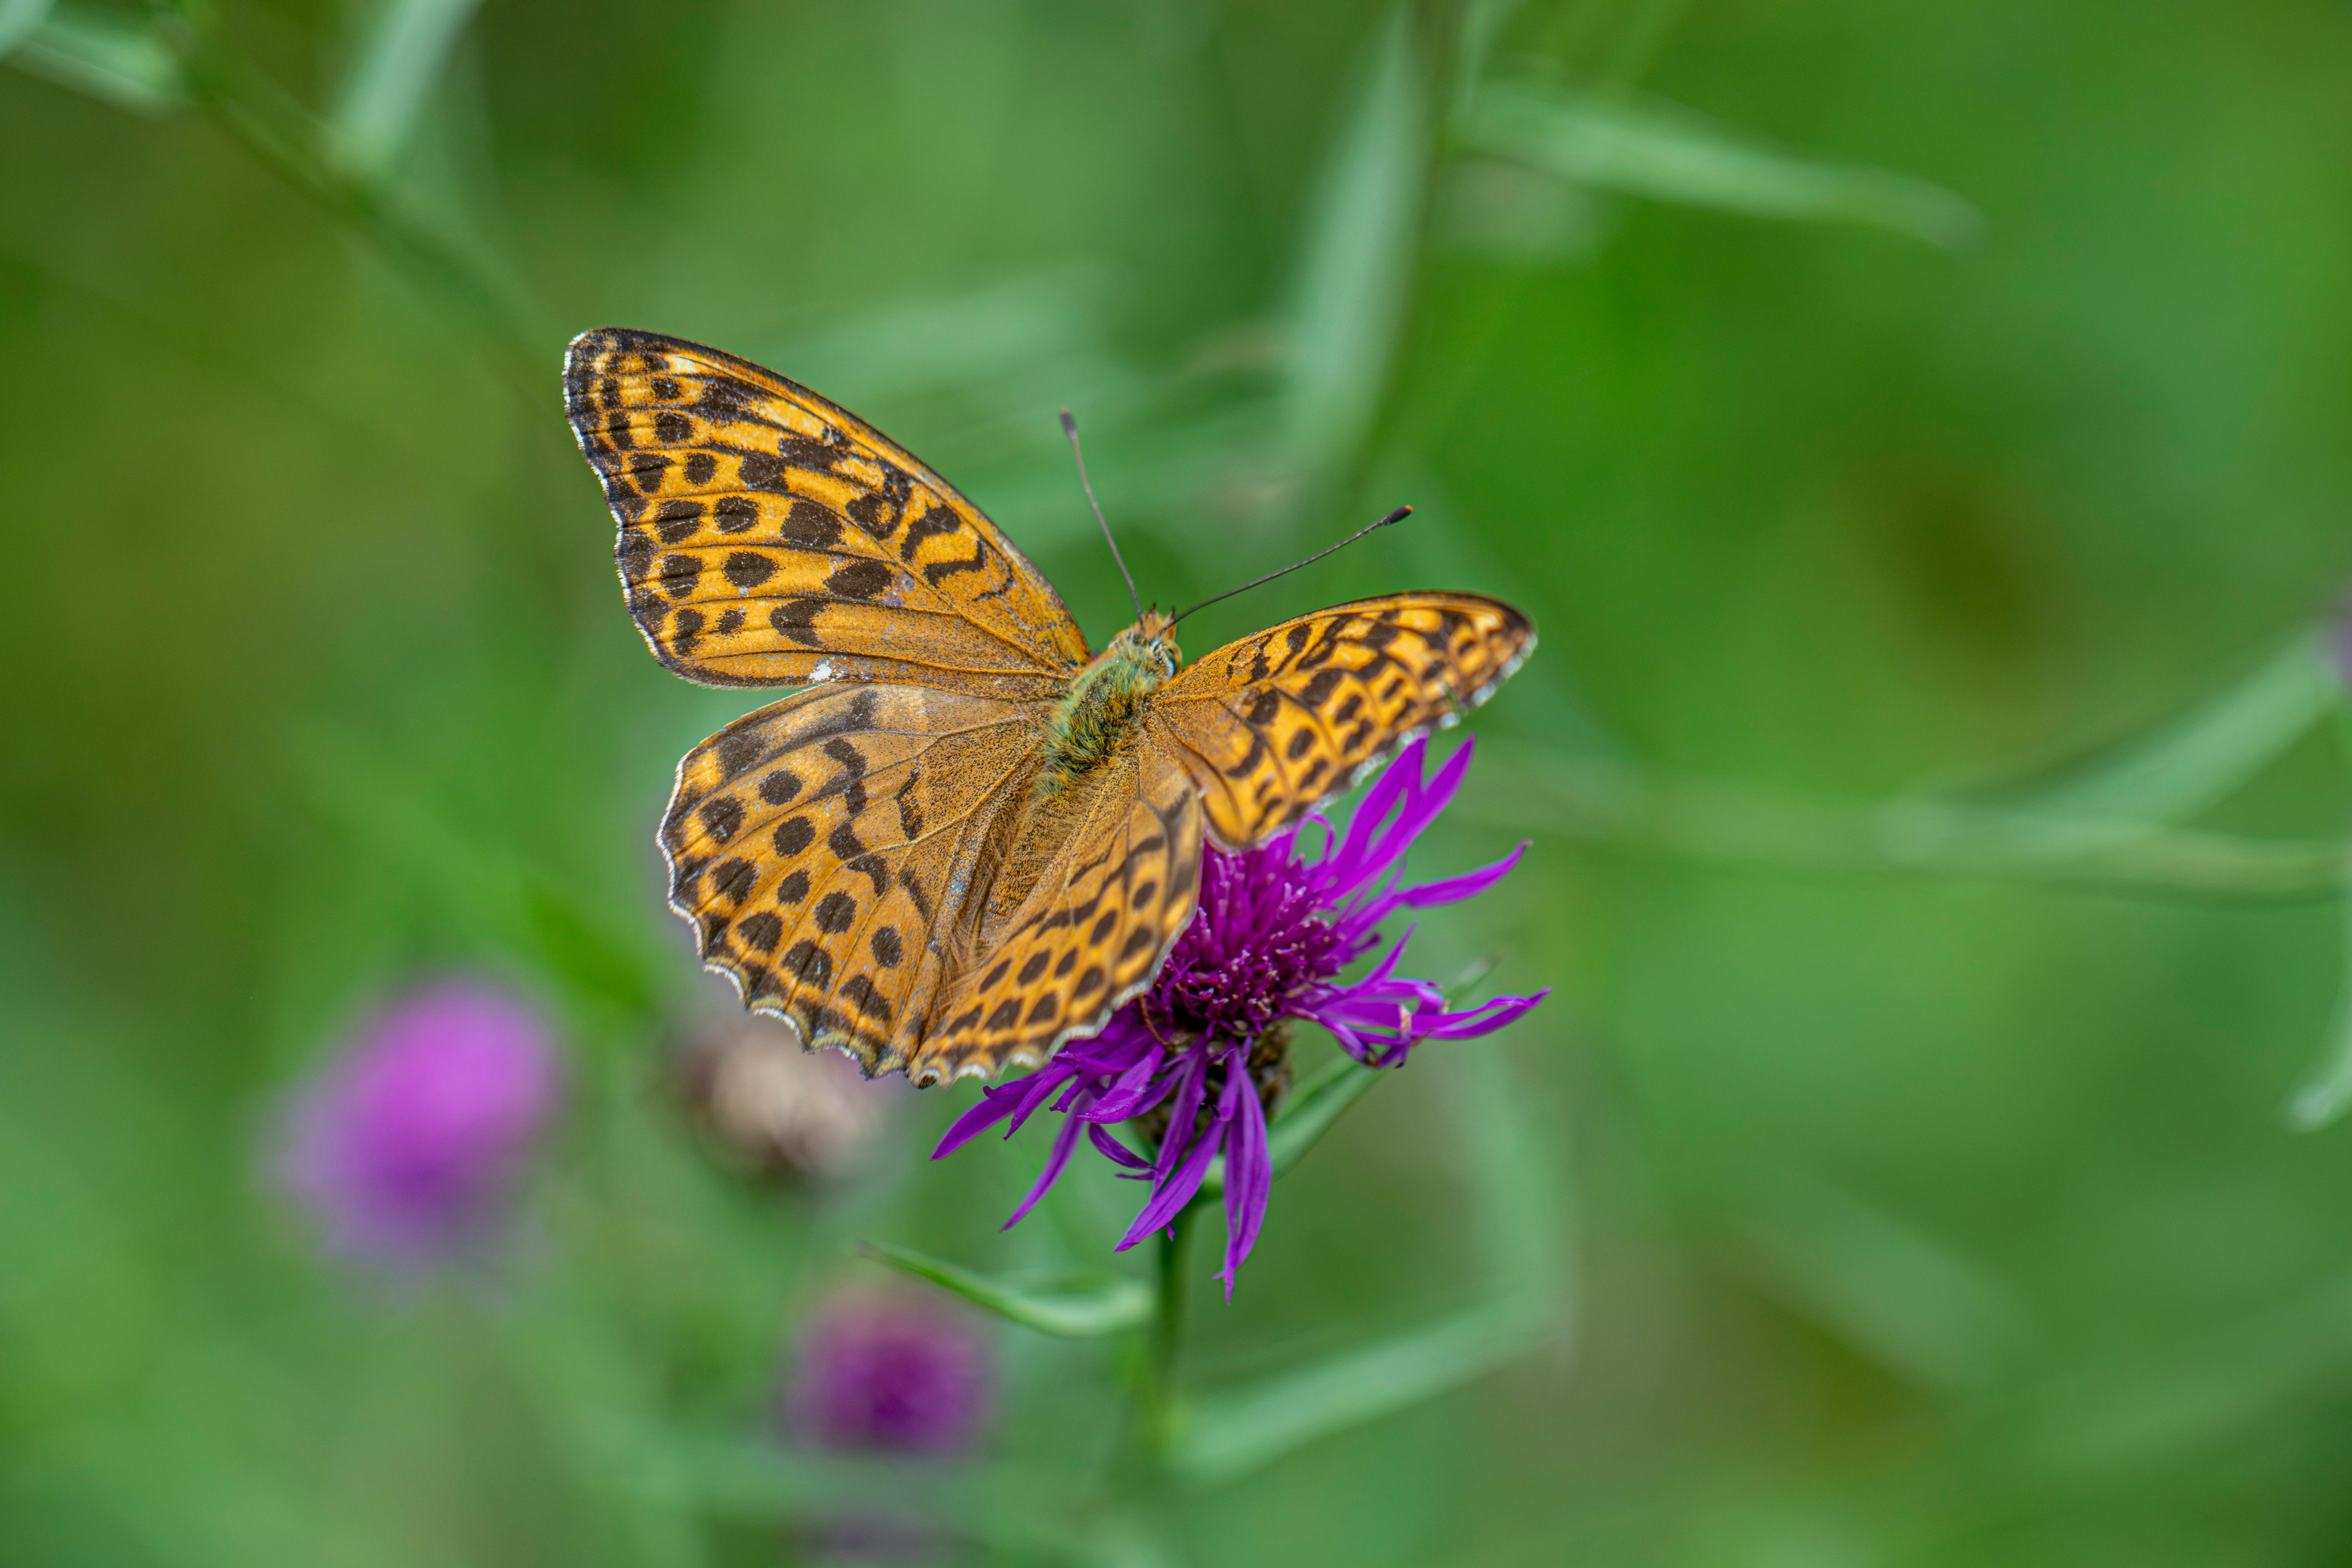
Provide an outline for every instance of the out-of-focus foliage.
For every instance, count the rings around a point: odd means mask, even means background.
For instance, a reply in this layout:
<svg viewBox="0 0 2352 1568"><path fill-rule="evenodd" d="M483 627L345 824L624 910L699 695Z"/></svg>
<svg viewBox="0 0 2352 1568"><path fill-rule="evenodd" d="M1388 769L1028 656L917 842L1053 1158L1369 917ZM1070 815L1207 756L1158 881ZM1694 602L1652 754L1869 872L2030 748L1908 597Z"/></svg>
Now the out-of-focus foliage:
<svg viewBox="0 0 2352 1568"><path fill-rule="evenodd" d="M2352 1368L2352 1067L2341 889L2352 813L2340 683L2315 640L2352 556L2352 15L2323 0L1893 6L1846 0L564 4L516 0L143 7L0 0L0 442L10 486L9 735L0 782L0 1562L32 1564L743 1564L808 1554L812 1510L916 1496L951 1549L987 1562L1718 1564L2337 1563ZM1544 647L1476 722L1488 745L1421 870L1465 868L1536 836L1510 882L1416 939L1435 974L1499 953L1488 989L1562 988L1507 1036L1422 1052L1286 1175L1234 1306L1200 1292L1188 1500L1165 1519L1078 1508L1117 1443L1129 1335L1003 1333L998 1425L975 1460L908 1471L777 1447L775 1393L806 1307L877 1269L858 1241L1122 1324L1140 1287L1108 1176L1076 1173L1020 1231L996 1232L1044 1151L1032 1138L921 1160L971 1089L907 1097L847 1176L780 1189L698 1142L665 1063L727 998L662 907L651 829L677 754L749 703L663 675L626 623L600 497L562 426L556 367L571 332L607 322L686 334L769 363L866 414L961 484L1034 554L1098 643L1127 618L1053 417L1066 404L1148 597L1188 604L1409 500L1413 521L1186 625L1193 652L1309 605L1412 584L1499 593L1536 617ZM270 1187L268 1141L289 1085L416 974L497 976L545 1006L569 1047L569 1099L503 1258L474 1277L394 1287L323 1260Z"/></svg>

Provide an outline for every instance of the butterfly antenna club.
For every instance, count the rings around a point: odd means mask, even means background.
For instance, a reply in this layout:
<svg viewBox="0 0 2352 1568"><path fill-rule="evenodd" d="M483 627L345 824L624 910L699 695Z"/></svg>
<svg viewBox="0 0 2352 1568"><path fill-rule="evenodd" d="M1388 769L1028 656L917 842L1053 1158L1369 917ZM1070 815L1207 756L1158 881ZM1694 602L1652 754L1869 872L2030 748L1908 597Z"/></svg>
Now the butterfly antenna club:
<svg viewBox="0 0 2352 1568"><path fill-rule="evenodd" d="M1075 418L1070 411L1066 408L1060 411L1060 422L1069 442L1083 489L1102 530L1105 539L1129 588L1139 623L1142 617L1142 607L1134 579L1126 565L1109 525L1097 498L1087 472Z"/></svg>
<svg viewBox="0 0 2352 1568"><path fill-rule="evenodd" d="M1323 559L1376 531L1402 521L1412 512L1412 506L1401 506L1348 537L1298 562L1200 602L1173 617L1171 626L1210 605L1256 587Z"/></svg>

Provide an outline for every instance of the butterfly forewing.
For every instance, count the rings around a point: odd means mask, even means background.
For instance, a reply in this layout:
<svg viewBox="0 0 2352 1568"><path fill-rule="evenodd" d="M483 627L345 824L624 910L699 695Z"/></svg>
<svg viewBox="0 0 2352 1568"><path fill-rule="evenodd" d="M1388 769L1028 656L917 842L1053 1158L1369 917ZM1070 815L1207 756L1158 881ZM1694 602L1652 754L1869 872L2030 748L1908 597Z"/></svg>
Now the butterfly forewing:
<svg viewBox="0 0 2352 1568"><path fill-rule="evenodd" d="M810 1047L842 1046L871 1073L903 1068L923 1033L946 970L937 932L956 928L966 897L989 879L981 863L992 823L1025 796L1035 764L1039 714L1025 705L927 689L860 683L805 690L740 719L687 755L661 837L673 872L672 905L696 925L706 965L733 975L750 1005L792 1017Z"/></svg>
<svg viewBox="0 0 2352 1568"><path fill-rule="evenodd" d="M1221 844L1239 849L1295 823L1413 736L1451 723L1486 700L1533 649L1533 630L1523 615L1499 601L1468 594L1423 593L1361 600L1294 619L1219 648L1185 668L1157 693L1153 719L1182 755L1201 788L1210 828Z"/></svg>
<svg viewBox="0 0 2352 1568"><path fill-rule="evenodd" d="M836 405L774 373L710 348L656 334L608 328L583 334L570 347L565 377L568 418L620 526L616 552L632 614L657 657L677 672L709 684L762 686L837 679L904 682L1016 700L1055 697L1088 656L1081 634L1047 582L977 509L904 449Z"/></svg>

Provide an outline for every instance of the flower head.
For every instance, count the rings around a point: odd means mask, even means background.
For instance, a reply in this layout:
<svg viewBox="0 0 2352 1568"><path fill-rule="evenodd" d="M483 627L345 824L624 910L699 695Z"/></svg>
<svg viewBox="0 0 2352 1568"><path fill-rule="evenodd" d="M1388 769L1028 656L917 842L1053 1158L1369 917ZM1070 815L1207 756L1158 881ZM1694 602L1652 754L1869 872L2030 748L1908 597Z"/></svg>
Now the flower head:
<svg viewBox="0 0 2352 1568"><path fill-rule="evenodd" d="M370 1022L351 1045L295 1096L284 1122L279 1176L288 1194L324 1220L332 1249L378 1266L410 1271L447 1262L502 1218L511 1187L561 1095L559 1062L546 1026L536 1013L502 990L456 981L412 993Z"/></svg>
<svg viewBox="0 0 2352 1568"><path fill-rule="evenodd" d="M1474 1010L1450 1011L1437 985L1396 975L1410 928L1357 980L1342 981L1345 970L1383 945L1379 925L1396 912L1461 901L1488 889L1513 868L1525 845L1493 865L1450 879L1408 886L1395 874L1407 849L1451 802L1473 752L1467 742L1431 778L1423 780L1425 742L1414 741L1374 784L1342 835L1317 817L1323 842L1320 858L1306 858L1294 832L1240 853L1204 849L1197 912L1147 994L1121 1008L1095 1037L1072 1043L1031 1077L986 1089L984 1100L951 1126L933 1157L944 1155L1002 1120L1009 1135L1041 1108L1066 1115L1042 1173L1006 1225L1021 1220L1061 1176L1081 1134L1127 1174L1150 1183L1150 1196L1118 1247L1123 1250L1172 1222L1197 1194L1216 1157L1224 1156L1228 1238L1223 1272L1228 1292L1261 1227L1272 1184L1266 1116L1287 1078L1287 1030L1295 1019L1319 1024L1366 1067L1396 1067L1422 1041L1482 1036L1519 1017L1549 994L1496 998ZM1132 1120L1157 1143L1146 1157L1108 1130Z"/></svg>
<svg viewBox="0 0 2352 1568"><path fill-rule="evenodd" d="M740 1014L696 1032L673 1063L676 1085L687 1107L712 1139L761 1175L786 1182L820 1182L844 1175L873 1142L903 1080L866 1079L850 1057L837 1050L807 1051L793 1026L768 1015Z"/></svg>
<svg viewBox="0 0 2352 1568"><path fill-rule="evenodd" d="M786 1429L799 1440L824 1449L946 1456L965 1452L986 1425L993 1402L992 1369L987 1343L966 1316L930 1301L893 1293L850 1291L837 1294L818 1308L803 1329L782 1409Z"/></svg>

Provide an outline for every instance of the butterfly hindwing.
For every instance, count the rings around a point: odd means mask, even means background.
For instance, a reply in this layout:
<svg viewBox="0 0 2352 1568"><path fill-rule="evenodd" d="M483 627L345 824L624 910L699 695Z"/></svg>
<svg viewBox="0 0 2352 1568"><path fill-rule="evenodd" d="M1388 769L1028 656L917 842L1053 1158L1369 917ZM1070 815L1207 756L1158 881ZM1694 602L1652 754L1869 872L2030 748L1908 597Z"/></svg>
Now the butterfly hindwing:
<svg viewBox="0 0 2352 1568"><path fill-rule="evenodd" d="M1035 765L1037 710L1021 704L920 688L865 683L810 689L743 717L687 754L660 837L672 870L672 907L695 924L705 963L735 978L749 1005L791 1017L810 1047L840 1046L857 1057L870 1074L905 1067L946 973L934 932L955 927L969 889L988 880L979 862L998 815L1024 796Z"/></svg>
<svg viewBox="0 0 2352 1568"><path fill-rule="evenodd" d="M720 351L655 333L604 328L580 335L566 356L567 416L621 528L615 551L631 612L657 658L676 672L709 684L771 687L839 679L910 683L1016 700L1054 697L1088 655L1081 634L1048 583L982 512L918 459L856 417L788 379Z"/></svg>
<svg viewBox="0 0 2352 1568"><path fill-rule="evenodd" d="M1193 916L1202 849L1201 800L1182 763L1164 748L1139 743L1129 748L1087 784L1066 812L1045 811L1024 822L1024 840L1007 848L1004 882L1028 890L1008 905L1001 894L984 918L977 957L933 1009L939 1023L908 1069L918 1083L974 1072L992 1075L1007 1065L1041 1066L1063 1041L1096 1033L1117 1006L1150 984L1170 947Z"/></svg>
<svg viewBox="0 0 2352 1568"><path fill-rule="evenodd" d="M1156 694L1153 721L1180 750L1201 788L1210 830L1228 848L1246 847L1295 823L1415 735L1450 724L1486 700L1533 649L1534 632L1523 614L1498 601L1469 594L1422 592L1360 600L1291 620L1220 648L1187 667Z"/></svg>

